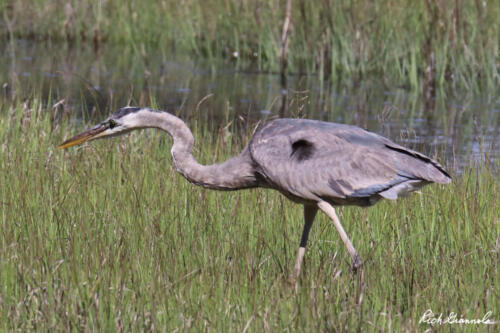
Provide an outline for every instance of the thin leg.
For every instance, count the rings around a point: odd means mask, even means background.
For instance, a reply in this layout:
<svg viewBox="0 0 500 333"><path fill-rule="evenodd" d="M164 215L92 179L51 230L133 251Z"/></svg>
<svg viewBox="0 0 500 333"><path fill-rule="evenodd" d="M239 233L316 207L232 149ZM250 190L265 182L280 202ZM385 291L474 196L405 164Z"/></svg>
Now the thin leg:
<svg viewBox="0 0 500 333"><path fill-rule="evenodd" d="M325 214L331 218L341 238L346 246L349 253L352 259L353 263L353 270L355 271L362 266L362 260L353 246L351 242L343 228L341 224L333 206L328 203L324 201L319 201L318 206Z"/></svg>
<svg viewBox="0 0 500 333"><path fill-rule="evenodd" d="M304 218L305 222L303 230L299 249L297 255L296 261L294 266L293 271L290 277L290 282L295 283L300 273L301 268L306 246L310 230L317 212L318 208L315 206L308 205L304 205Z"/></svg>

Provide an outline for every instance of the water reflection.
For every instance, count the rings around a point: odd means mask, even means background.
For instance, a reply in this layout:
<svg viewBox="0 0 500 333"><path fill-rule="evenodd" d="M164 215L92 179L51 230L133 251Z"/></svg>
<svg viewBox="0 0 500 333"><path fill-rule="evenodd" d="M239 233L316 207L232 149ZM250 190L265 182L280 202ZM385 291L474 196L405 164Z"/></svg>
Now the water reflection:
<svg viewBox="0 0 500 333"><path fill-rule="evenodd" d="M89 47L69 47L63 44L35 43L30 41L16 40L0 45L0 84L2 88L0 99L2 104L10 103L10 100L41 96L45 102L54 104L59 101L65 115L75 121L100 119L114 109L126 105L155 106L180 115L184 120L199 119L214 131L231 122L234 131L242 131L259 120L272 117L303 117L355 124L389 137L395 141L430 155L445 156L447 164L458 169L473 162L498 161L500 149L497 143L500 130L500 90L475 95L467 91L441 91L425 100L420 93L391 85L386 78L374 77L360 81L346 80L322 83L316 75L289 75L284 79L276 74L261 74L252 70L252 64L235 63L234 59L207 61L149 50L107 45L96 51Z"/></svg>

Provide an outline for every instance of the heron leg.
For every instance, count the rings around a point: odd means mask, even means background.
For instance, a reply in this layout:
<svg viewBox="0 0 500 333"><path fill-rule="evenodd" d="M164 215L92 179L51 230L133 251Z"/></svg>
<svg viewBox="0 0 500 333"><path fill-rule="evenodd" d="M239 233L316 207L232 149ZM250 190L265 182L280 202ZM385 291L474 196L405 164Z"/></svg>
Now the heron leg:
<svg viewBox="0 0 500 333"><path fill-rule="evenodd" d="M295 264L292 273L289 280L293 283L295 283L300 273L301 268L305 252L305 250L310 230L317 212L318 207L310 205L304 205L304 218L305 222L301 238L300 245L297 255Z"/></svg>
<svg viewBox="0 0 500 333"><path fill-rule="evenodd" d="M346 246L349 253L352 259L353 265L353 270L355 271L362 266L362 260L356 250L353 246L345 231L342 226L333 206L328 203L324 201L320 201L317 206L329 217L330 217L340 236L342 240Z"/></svg>

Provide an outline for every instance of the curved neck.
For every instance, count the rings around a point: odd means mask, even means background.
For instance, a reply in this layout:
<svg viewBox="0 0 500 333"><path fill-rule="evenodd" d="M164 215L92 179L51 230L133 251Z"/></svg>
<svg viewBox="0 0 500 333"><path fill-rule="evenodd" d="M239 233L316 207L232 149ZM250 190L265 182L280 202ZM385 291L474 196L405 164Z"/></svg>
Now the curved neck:
<svg viewBox="0 0 500 333"><path fill-rule="evenodd" d="M192 154L194 139L191 131L181 119L166 112L150 110L145 115L147 126L161 129L167 132L173 139L173 145L171 150L173 161L178 172L182 174L187 180L194 184L213 189L224 190L233 190L253 187L257 186L252 160L246 147L242 153L220 164L208 165L202 165L195 160Z"/></svg>

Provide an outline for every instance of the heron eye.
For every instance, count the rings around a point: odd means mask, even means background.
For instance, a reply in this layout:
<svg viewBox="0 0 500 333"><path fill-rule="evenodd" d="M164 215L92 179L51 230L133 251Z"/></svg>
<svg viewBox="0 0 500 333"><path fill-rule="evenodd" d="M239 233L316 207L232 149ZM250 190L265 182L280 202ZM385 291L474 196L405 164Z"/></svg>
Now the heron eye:
<svg viewBox="0 0 500 333"><path fill-rule="evenodd" d="M109 128L112 129L117 126L117 124L114 120L110 120L109 123Z"/></svg>

